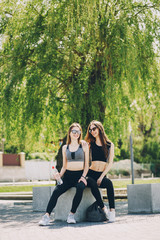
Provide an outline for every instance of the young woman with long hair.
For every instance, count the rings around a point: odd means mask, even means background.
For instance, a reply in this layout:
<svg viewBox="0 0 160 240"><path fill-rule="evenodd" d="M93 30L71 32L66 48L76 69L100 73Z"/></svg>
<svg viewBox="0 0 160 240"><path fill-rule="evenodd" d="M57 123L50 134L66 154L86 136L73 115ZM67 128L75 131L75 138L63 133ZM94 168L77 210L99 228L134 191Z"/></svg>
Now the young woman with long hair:
<svg viewBox="0 0 160 240"><path fill-rule="evenodd" d="M66 192L66 191L72 187L76 187L76 192L72 202L72 205L71 210L68 216L67 221L69 223L76 223L76 221L74 217L74 215L81 201L83 193L83 191L87 185L86 176L88 171L89 165L89 147L86 145L82 146L81 143L82 135L82 131L81 126L77 123L73 123L69 128L67 138L67 144L63 146L62 150L63 160L63 165L59 174L54 177L57 179L62 177L63 175L63 182L61 185L57 185L54 190L48 204L45 215L42 218L39 223L39 225L48 225L50 221L50 215L52 211L56 205L59 196Z"/></svg>
<svg viewBox="0 0 160 240"><path fill-rule="evenodd" d="M90 150L91 159L91 163L87 176L95 180L99 188L106 188L108 197L110 211L108 213L109 222L114 222L115 220L115 211L114 190L112 182L112 181L106 177L106 175L112 167L114 155L114 145L108 138L104 130L104 128L101 122L94 120L92 121L91 121L88 127L87 132L85 139L89 144ZM100 205L99 200L96 198L98 204Z"/></svg>

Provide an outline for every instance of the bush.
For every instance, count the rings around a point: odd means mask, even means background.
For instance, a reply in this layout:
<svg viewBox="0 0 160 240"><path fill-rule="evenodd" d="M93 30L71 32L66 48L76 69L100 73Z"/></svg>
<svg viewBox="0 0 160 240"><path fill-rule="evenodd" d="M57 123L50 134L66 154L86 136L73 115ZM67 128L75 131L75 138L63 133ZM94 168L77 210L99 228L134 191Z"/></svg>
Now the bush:
<svg viewBox="0 0 160 240"><path fill-rule="evenodd" d="M18 147L14 145L8 146L6 143L5 148L5 153L16 154L18 154L19 150L18 152Z"/></svg>
<svg viewBox="0 0 160 240"><path fill-rule="evenodd" d="M157 142L155 138L147 138L149 139L145 140L144 144L140 150L138 147L134 147L134 158L135 162L142 163L150 163L151 165L151 169L150 169L152 172L156 177L160 176L160 151L158 139Z"/></svg>
<svg viewBox="0 0 160 240"><path fill-rule="evenodd" d="M122 174L124 176L130 176L130 172L126 170L121 170L119 171L121 175Z"/></svg>
<svg viewBox="0 0 160 240"><path fill-rule="evenodd" d="M55 158L55 154L54 153L50 154L52 153L49 154L45 152L39 153L41 152L37 152L33 153L27 153L26 156L26 160L38 159L50 161L54 159Z"/></svg>
<svg viewBox="0 0 160 240"><path fill-rule="evenodd" d="M117 175L118 176L120 174L124 176L130 176L130 172L126 170L122 169L118 170L111 170L109 173L112 175Z"/></svg>
<svg viewBox="0 0 160 240"><path fill-rule="evenodd" d="M152 163L151 166L151 170L154 175L154 176L159 177L160 177L160 163Z"/></svg>
<svg viewBox="0 0 160 240"><path fill-rule="evenodd" d="M130 158L130 154L129 150L121 149L120 151L120 155L116 155L114 159L114 161L118 161L122 159L129 159Z"/></svg>
<svg viewBox="0 0 160 240"><path fill-rule="evenodd" d="M160 164L160 152L159 143L154 141L154 142L150 139L148 139L147 143L146 141L143 147L141 153L142 158L143 156L143 162L159 162Z"/></svg>
<svg viewBox="0 0 160 240"><path fill-rule="evenodd" d="M130 152L128 151L129 150L121 149L120 153L121 159L129 159L130 157Z"/></svg>

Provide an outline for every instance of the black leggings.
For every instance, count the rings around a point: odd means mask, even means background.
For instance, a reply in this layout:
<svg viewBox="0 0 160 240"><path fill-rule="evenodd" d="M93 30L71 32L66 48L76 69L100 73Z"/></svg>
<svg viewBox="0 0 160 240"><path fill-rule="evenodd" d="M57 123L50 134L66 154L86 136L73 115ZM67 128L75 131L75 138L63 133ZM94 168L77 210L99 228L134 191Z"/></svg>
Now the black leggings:
<svg viewBox="0 0 160 240"><path fill-rule="evenodd" d="M88 186L91 187L92 194L93 194L96 199L97 202L100 207L102 208L102 200L100 196L99 197L100 193L97 192L97 187L94 188L96 182L96 186L97 184L97 180L100 176L103 173L101 172L94 171L90 169L89 170L87 175L88 177ZM111 180L105 177L104 177L99 187L100 188L106 188L108 197L109 205L110 209L113 208L115 208L114 191L113 185ZM95 181L95 183L92 182Z"/></svg>
<svg viewBox="0 0 160 240"><path fill-rule="evenodd" d="M74 213L75 213L81 201L84 189L85 189L85 184L81 181L82 182L78 182L78 181L82 175L83 171L84 170L78 171L74 171L66 170L63 180L63 184L59 185L56 186L49 201L46 211L47 213L51 214L51 213L53 209L56 205L58 199L60 195L61 195L66 192L66 191L72 187L76 187L76 193L73 199L72 204L71 212Z"/></svg>
<svg viewBox="0 0 160 240"><path fill-rule="evenodd" d="M101 196L100 192L98 188L98 186L95 180L92 178L88 176L87 177L87 187L91 188L91 191L97 202L98 206L101 206L99 207L104 208L104 204L102 199Z"/></svg>

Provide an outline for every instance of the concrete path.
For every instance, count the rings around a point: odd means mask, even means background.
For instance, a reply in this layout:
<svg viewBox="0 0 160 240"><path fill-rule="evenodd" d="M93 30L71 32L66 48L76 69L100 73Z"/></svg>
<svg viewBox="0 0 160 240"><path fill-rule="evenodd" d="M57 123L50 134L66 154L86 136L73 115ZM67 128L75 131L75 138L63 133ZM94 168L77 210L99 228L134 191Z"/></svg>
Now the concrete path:
<svg viewBox="0 0 160 240"><path fill-rule="evenodd" d="M127 201L116 202L116 215L117 215L115 223L89 223L85 222L72 225L68 224L65 222L52 222L50 226L42 227L38 226L38 222L40 219L43 213L39 212L33 212L32 207L32 203L19 201L6 201L0 200L0 240L73 240L139 240L160 240L160 214L137 214L132 215L127 213L128 207Z"/></svg>

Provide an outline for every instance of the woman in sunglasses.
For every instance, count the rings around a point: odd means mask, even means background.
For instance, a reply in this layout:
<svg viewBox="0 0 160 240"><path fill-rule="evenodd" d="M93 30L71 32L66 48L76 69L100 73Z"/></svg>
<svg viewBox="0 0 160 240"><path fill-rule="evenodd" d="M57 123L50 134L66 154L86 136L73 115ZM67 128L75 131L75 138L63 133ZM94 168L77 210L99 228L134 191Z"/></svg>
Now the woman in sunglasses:
<svg viewBox="0 0 160 240"><path fill-rule="evenodd" d="M110 211L108 212L108 216L109 222L114 222L115 220L115 209L114 192L113 185L110 179L107 178L106 175L111 168L112 164L113 164L114 152L114 146L112 142L110 141L105 133L104 128L101 122L93 120L89 125L87 130L87 134L86 135L85 140L89 143L91 156L91 165L88 172L87 176L93 179L97 182L98 187L107 189L107 193L109 202ZM96 199L99 206L101 203L98 196L97 195Z"/></svg>
<svg viewBox="0 0 160 240"><path fill-rule="evenodd" d="M76 223L74 216L75 213L81 201L83 193L83 191L87 185L86 176L88 171L89 165L89 148L86 143L86 145L82 146L80 142L82 137L82 131L81 126L77 123L73 123L69 128L67 138L67 145L64 145L62 149L63 161L63 165L61 169L60 173L56 174L55 178L57 179L62 177L63 175L63 182L61 185L57 185L54 190L50 199L46 210L46 214L44 215L39 223L41 226L48 225L50 221L50 215L53 209L56 205L59 196L66 192L66 191L72 187L76 187L76 192L72 202L72 205L71 210L68 216L67 221L69 223Z"/></svg>

